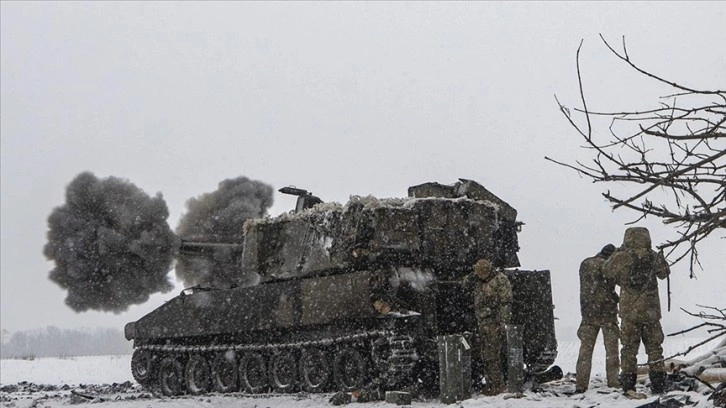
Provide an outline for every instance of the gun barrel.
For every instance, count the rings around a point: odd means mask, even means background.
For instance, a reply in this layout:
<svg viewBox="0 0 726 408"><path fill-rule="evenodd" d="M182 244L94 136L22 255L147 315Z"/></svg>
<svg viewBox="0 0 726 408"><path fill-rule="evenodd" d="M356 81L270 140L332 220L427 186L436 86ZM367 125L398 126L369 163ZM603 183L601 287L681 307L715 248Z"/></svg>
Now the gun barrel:
<svg viewBox="0 0 726 408"><path fill-rule="evenodd" d="M244 245L240 243L219 243L203 242L182 240L179 249L180 253L188 255L212 255L219 251L228 251L232 253L241 253Z"/></svg>

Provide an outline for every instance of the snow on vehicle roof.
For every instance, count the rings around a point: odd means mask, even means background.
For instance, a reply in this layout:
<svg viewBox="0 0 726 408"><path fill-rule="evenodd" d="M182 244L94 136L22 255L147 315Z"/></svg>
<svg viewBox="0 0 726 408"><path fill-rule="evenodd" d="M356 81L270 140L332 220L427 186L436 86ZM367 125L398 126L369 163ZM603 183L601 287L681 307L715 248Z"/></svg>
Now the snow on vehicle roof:
<svg viewBox="0 0 726 408"><path fill-rule="evenodd" d="M299 212L292 211L284 213L274 217L270 217L251 219L247 220L244 226L245 233L250 228L257 225L291 221L298 220L308 220L312 218L322 216L323 218L331 216L334 213L339 213L347 211L353 206L362 205L364 210L368 211L380 208L412 208L417 203L428 201L467 202L474 202L488 206L498 212L500 207L496 204L489 201L474 200L467 197L449 198L434 197L412 198L408 197L402 198L378 198L372 195L361 196L355 195L351 195L348 202L344 205L336 202L325 202Z"/></svg>

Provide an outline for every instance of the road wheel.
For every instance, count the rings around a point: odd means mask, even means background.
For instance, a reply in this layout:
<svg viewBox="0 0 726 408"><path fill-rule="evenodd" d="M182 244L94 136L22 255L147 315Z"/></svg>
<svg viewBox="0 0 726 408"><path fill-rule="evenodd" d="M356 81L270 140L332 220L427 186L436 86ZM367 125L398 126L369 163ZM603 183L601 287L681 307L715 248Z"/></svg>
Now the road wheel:
<svg viewBox="0 0 726 408"><path fill-rule="evenodd" d="M243 390L250 393L258 393L262 392L266 389L268 384L266 363L264 358L259 352L246 352L243 356L240 362L239 371L240 384Z"/></svg>
<svg viewBox="0 0 726 408"><path fill-rule="evenodd" d="M184 378L184 372L182 363L175 357L168 356L162 359L159 365L159 386L162 393L167 396L173 396L181 394L184 389L183 376Z"/></svg>
<svg viewBox="0 0 726 408"><path fill-rule="evenodd" d="M216 355L212 363L212 384L216 392L226 393L235 391L238 389L237 380L237 365L235 352L230 350L231 351L222 352Z"/></svg>
<svg viewBox="0 0 726 408"><path fill-rule="evenodd" d="M305 390L311 392L319 392L323 390L327 384L330 374L330 368L325 355L320 349L309 349L303 351L300 360L299 366L301 386Z"/></svg>
<svg viewBox="0 0 726 408"><path fill-rule="evenodd" d="M200 355L192 355L186 365L185 374L185 379L188 391L192 394L197 395L205 393L209 391L212 383L211 368L206 358Z"/></svg>
<svg viewBox="0 0 726 408"><path fill-rule="evenodd" d="M136 349L132 355L131 364L131 369L134 379L141 385L147 387L153 384L156 376L158 357L154 354L146 350Z"/></svg>
<svg viewBox="0 0 726 408"><path fill-rule="evenodd" d="M334 379L339 388L344 391L352 391L362 389L365 384L366 376L366 366L364 358L359 351L353 348L342 348L336 355L333 366L333 371Z"/></svg>
<svg viewBox="0 0 726 408"><path fill-rule="evenodd" d="M270 382L275 391L283 393L287 393L292 392L296 381L296 362L294 356L291 352L282 352L275 355L270 359L269 370Z"/></svg>

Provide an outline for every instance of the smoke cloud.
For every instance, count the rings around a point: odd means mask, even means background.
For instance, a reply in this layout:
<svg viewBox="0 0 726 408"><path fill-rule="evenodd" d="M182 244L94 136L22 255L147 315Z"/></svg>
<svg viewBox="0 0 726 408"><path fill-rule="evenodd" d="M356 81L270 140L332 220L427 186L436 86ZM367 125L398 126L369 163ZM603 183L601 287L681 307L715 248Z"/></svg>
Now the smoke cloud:
<svg viewBox="0 0 726 408"><path fill-rule="evenodd" d="M54 209L48 219L48 241L44 248L44 255L56 265L49 275L49 279L68 291L65 303L78 312L90 309L117 312L125 311L130 305L144 303L152 293L170 291L173 287L167 275L172 266L179 242L166 221L169 214L167 206L160 193L153 198L127 180L112 177L99 179L89 171L78 175L67 187L65 204Z"/></svg>
<svg viewBox="0 0 726 408"><path fill-rule="evenodd" d="M259 218L265 215L273 202L273 188L268 184L242 177L221 181L216 191L192 198L186 202L187 211L176 230L177 234L185 240L221 243L243 243L243 226L246 220L252 218ZM227 287L232 283L240 283L239 269L241 252L222 249L215 251L213 256L196 256L182 253L179 257L175 272L187 287L198 285L217 287Z"/></svg>

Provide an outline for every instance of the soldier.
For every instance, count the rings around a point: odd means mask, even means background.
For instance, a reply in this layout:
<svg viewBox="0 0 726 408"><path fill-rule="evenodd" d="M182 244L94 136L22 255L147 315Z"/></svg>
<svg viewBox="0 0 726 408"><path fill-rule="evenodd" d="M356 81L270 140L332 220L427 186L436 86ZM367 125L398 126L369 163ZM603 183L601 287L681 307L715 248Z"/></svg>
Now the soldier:
<svg viewBox="0 0 726 408"><path fill-rule="evenodd" d="M510 323L511 315L512 289L508 278L500 271L496 270L488 260L482 258L473 266L473 273L467 276L464 282L465 286L474 291L474 303L475 313L479 326L480 340L482 344L482 357L487 385L486 394L495 395L505 391L505 386L503 377L501 356L506 349L506 332L505 325Z"/></svg>
<svg viewBox="0 0 726 408"><path fill-rule="evenodd" d="M577 333L581 343L576 368L576 393L584 393L588 388L591 369L592 355L598 332L602 330L606 353L606 368L607 386L612 387L619 387L618 374L619 367L618 344L619 330L617 320L617 312L618 296L615 291L615 282L605 279L602 268L603 264L615 250L615 245L608 244L595 256L587 258L581 263L579 271L580 283L580 303L582 319Z"/></svg>
<svg viewBox="0 0 726 408"><path fill-rule="evenodd" d="M670 273L670 269L662 253L657 253L651 249L651 239L648 229L640 227L632 227L625 230L623 245L603 265L606 278L613 279L620 288L620 296L619 311L621 319L621 368L620 381L626 395L632 398L641 398L645 396L635 393L635 386L637 375L637 353L642 339L648 357L649 373L653 393L660 393L664 392L666 375L664 366L662 344L664 336L660 322L661 314L657 279L665 279Z"/></svg>

